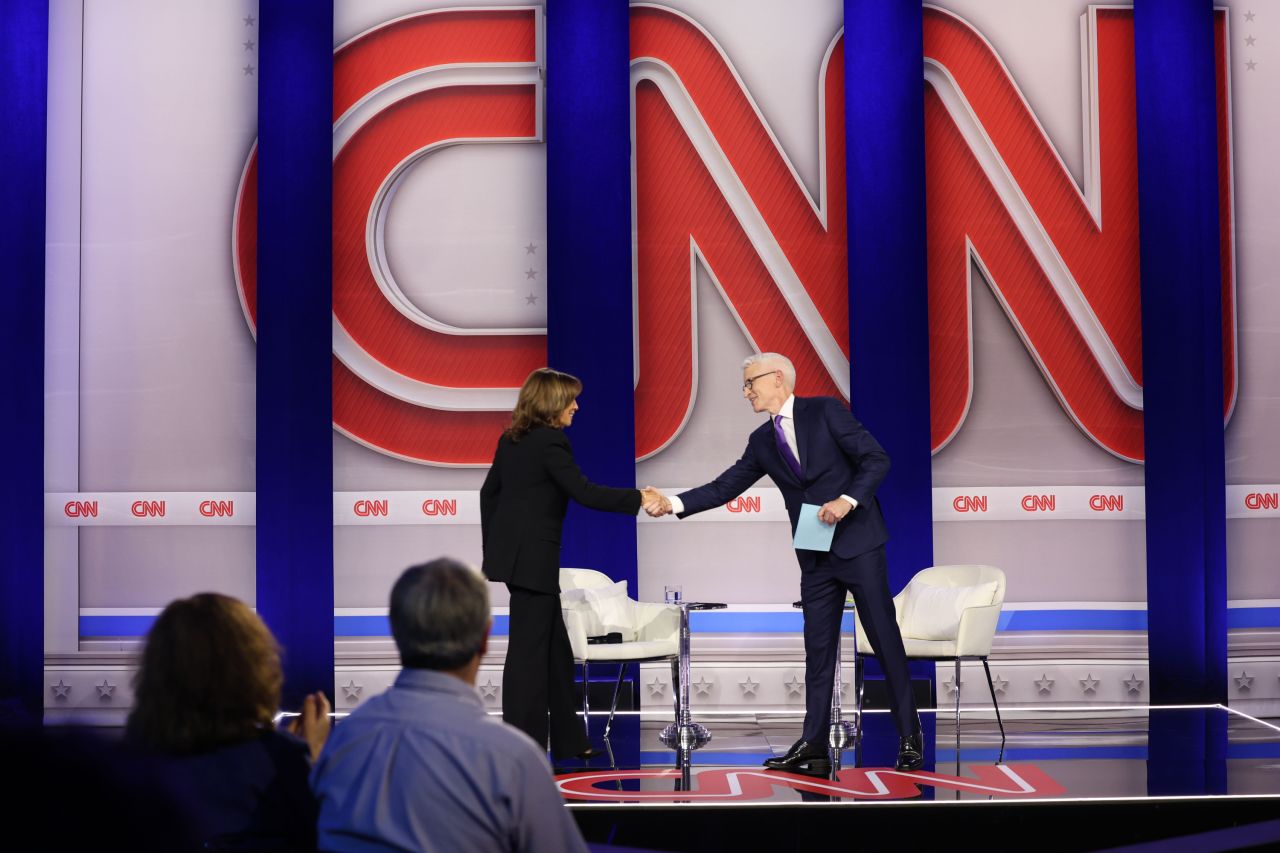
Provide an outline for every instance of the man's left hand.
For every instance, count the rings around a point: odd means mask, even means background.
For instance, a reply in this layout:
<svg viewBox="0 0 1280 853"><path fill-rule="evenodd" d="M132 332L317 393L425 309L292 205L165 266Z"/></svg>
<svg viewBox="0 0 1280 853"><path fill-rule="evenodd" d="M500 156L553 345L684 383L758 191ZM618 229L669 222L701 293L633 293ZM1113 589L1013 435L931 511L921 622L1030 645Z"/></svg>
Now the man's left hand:
<svg viewBox="0 0 1280 853"><path fill-rule="evenodd" d="M840 497L825 504L819 509L818 516L819 520L825 524L833 525L840 521L853 507L845 500Z"/></svg>

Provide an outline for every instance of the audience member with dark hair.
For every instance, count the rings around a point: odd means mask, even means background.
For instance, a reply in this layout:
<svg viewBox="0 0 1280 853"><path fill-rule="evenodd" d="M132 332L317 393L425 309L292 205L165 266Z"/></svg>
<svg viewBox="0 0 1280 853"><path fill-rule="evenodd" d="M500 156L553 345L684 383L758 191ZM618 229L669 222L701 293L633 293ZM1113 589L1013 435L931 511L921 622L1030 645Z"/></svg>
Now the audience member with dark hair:
<svg viewBox="0 0 1280 853"><path fill-rule="evenodd" d="M323 693L308 695L290 734L278 731L273 722L280 704L283 679L279 647L269 629L249 607L233 598L209 592L170 603L151 627L135 682L135 704L126 725L127 742L157 757L192 810L193 830L214 849L313 849L317 806L308 786L311 759L318 754L329 732L329 705Z"/></svg>
<svg viewBox="0 0 1280 853"><path fill-rule="evenodd" d="M392 588L390 608L391 627L404 668L389 691L367 700L335 728L313 770L312 783L320 804L319 845L322 850L523 851L584 851L585 845L556 788L545 753L520 731L487 714L474 685L491 626L487 585L476 569L453 560L440 559L407 569Z"/></svg>

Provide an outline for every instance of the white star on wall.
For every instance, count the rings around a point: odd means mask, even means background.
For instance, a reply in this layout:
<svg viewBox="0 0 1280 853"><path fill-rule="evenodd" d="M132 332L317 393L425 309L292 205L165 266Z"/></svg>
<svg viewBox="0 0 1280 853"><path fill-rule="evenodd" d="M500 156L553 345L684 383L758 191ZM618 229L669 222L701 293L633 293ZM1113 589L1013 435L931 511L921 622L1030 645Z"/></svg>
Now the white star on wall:
<svg viewBox="0 0 1280 853"><path fill-rule="evenodd" d="M1002 695L1006 692L1009 682L996 674L992 680L992 686L995 692Z"/></svg>
<svg viewBox="0 0 1280 853"><path fill-rule="evenodd" d="M744 681L738 682L744 696L748 695L755 696L759 683L754 681L749 674Z"/></svg>
<svg viewBox="0 0 1280 853"><path fill-rule="evenodd" d="M1144 682L1136 677L1136 673L1131 673L1130 679L1124 679L1123 682L1128 692L1133 693L1139 692Z"/></svg>
<svg viewBox="0 0 1280 853"><path fill-rule="evenodd" d="M1238 690L1251 690L1251 684L1253 680L1253 676L1248 675L1247 671L1242 670L1241 675L1234 678L1235 683Z"/></svg>
<svg viewBox="0 0 1280 853"><path fill-rule="evenodd" d="M663 695L666 686L665 682L662 682L656 675L646 686L648 687L651 697L658 697Z"/></svg>
<svg viewBox="0 0 1280 853"><path fill-rule="evenodd" d="M113 696L116 685L109 684L105 678L101 685L95 685L99 695L99 699L104 700L110 700Z"/></svg>
<svg viewBox="0 0 1280 853"><path fill-rule="evenodd" d="M69 694L72 688L71 685L65 684L63 680L59 679L59 683L51 685L51 690L53 691L55 700L65 700L69 698Z"/></svg>
<svg viewBox="0 0 1280 853"><path fill-rule="evenodd" d="M789 681L783 682L790 696L801 695L805 687L804 682L800 680L794 674Z"/></svg>
<svg viewBox="0 0 1280 853"><path fill-rule="evenodd" d="M704 676L700 675L698 681L692 683L697 695L709 695L712 687L714 686L714 681L708 681Z"/></svg>
<svg viewBox="0 0 1280 853"><path fill-rule="evenodd" d="M1091 672L1087 674L1086 679L1080 679L1079 682L1081 685L1082 691L1086 693L1095 693L1100 682L1096 679L1092 679Z"/></svg>
<svg viewBox="0 0 1280 853"><path fill-rule="evenodd" d="M361 699L362 685L356 683L351 678L346 685L342 685L346 701L353 702L357 702Z"/></svg>
<svg viewBox="0 0 1280 853"><path fill-rule="evenodd" d="M963 684L963 680L957 681L954 675L951 675L944 684L948 694L953 694L959 691Z"/></svg>
<svg viewBox="0 0 1280 853"><path fill-rule="evenodd" d="M483 699L495 699L500 689L500 685L494 684L491 678L487 678L485 684L477 686Z"/></svg>
<svg viewBox="0 0 1280 853"><path fill-rule="evenodd" d="M1034 681L1037 689L1041 694L1046 694L1051 691L1054 683L1054 679L1048 679L1046 673L1042 673L1041 678Z"/></svg>

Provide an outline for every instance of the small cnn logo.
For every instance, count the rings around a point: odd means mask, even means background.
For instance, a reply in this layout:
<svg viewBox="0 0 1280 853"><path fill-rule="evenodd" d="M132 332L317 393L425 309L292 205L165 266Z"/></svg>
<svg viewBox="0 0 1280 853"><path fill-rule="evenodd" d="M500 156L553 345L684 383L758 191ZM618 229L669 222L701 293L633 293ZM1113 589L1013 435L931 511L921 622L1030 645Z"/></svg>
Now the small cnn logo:
<svg viewBox="0 0 1280 853"><path fill-rule="evenodd" d="M975 495L971 496L961 495L954 498L952 502L953 509L958 512L980 512L984 513L988 511L988 497L985 495Z"/></svg>
<svg viewBox="0 0 1280 853"><path fill-rule="evenodd" d="M132 504L130 510L132 515L139 518L158 517L164 517L166 514L166 504L165 500L153 501L135 500Z"/></svg>
<svg viewBox="0 0 1280 853"><path fill-rule="evenodd" d="M1123 495L1103 494L1094 494L1089 499L1088 504L1091 510L1098 512L1119 512L1124 510L1124 500Z"/></svg>
<svg viewBox="0 0 1280 853"><path fill-rule="evenodd" d="M235 513L233 500L203 500L198 507L198 511L200 515L207 518L220 517L234 517Z"/></svg>
<svg viewBox="0 0 1280 853"><path fill-rule="evenodd" d="M1056 510L1056 495L1024 495L1021 500L1021 506L1024 511L1031 512L1051 512Z"/></svg>
<svg viewBox="0 0 1280 853"><path fill-rule="evenodd" d="M83 517L90 518L94 518L98 517L99 511L98 500L93 500L85 501L73 500L65 503L63 511L66 516L72 518Z"/></svg>
<svg viewBox="0 0 1280 853"><path fill-rule="evenodd" d="M362 499L355 501L353 507L353 511L356 516L361 517L386 517L389 512L389 502L387 499L375 500Z"/></svg>
<svg viewBox="0 0 1280 853"><path fill-rule="evenodd" d="M1280 508L1280 493L1274 492L1256 492L1245 495L1244 502L1246 508L1252 510L1275 510Z"/></svg>
<svg viewBox="0 0 1280 853"><path fill-rule="evenodd" d="M457 503L456 499L427 499L422 502L421 507L423 515L432 517L441 516L457 516Z"/></svg>
<svg viewBox="0 0 1280 853"><path fill-rule="evenodd" d="M730 501L725 505L727 510L732 513L759 513L762 509L762 498L758 496L744 496L736 498Z"/></svg>

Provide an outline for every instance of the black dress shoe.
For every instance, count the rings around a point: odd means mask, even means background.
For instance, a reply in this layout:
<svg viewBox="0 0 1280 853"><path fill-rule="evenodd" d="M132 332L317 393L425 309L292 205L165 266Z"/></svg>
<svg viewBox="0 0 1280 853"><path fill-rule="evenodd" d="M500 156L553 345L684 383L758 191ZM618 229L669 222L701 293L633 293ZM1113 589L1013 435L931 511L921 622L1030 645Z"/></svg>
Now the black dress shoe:
<svg viewBox="0 0 1280 853"><path fill-rule="evenodd" d="M901 738L895 769L911 771L920 769L924 763L922 731L918 730L910 736Z"/></svg>
<svg viewBox="0 0 1280 853"><path fill-rule="evenodd" d="M768 758L763 765L771 769L812 774L825 774L830 768L829 754L825 744L798 740L785 755Z"/></svg>

